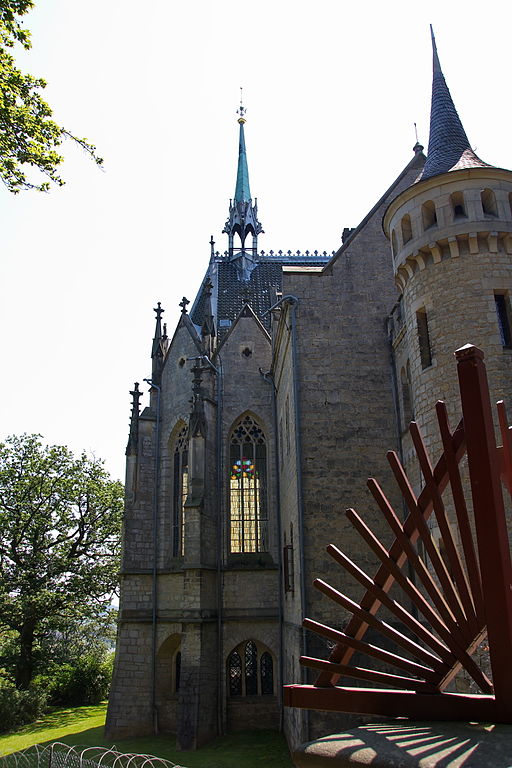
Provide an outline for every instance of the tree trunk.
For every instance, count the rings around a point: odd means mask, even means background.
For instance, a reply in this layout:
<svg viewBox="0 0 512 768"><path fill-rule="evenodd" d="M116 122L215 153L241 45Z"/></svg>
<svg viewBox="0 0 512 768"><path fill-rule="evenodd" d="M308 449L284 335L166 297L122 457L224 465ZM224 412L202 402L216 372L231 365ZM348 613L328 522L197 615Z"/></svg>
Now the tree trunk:
<svg viewBox="0 0 512 768"><path fill-rule="evenodd" d="M19 655L16 664L15 677L16 687L23 690L28 688L32 679L33 671L33 653L34 635L36 624L35 619L27 619L23 624L20 633L19 643L20 643Z"/></svg>

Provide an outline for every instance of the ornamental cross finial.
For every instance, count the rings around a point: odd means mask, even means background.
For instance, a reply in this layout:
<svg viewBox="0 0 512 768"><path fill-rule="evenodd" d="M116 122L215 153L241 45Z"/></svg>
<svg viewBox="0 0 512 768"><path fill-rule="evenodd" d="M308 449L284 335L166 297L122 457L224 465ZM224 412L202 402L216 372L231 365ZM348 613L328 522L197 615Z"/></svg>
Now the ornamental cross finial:
<svg viewBox="0 0 512 768"><path fill-rule="evenodd" d="M246 112L246 108L243 105L243 97L242 95L243 89L240 85L240 105L238 109L237 110L237 114L241 115L240 116L238 122L241 123L245 123L246 121L244 116Z"/></svg>
<svg viewBox="0 0 512 768"><path fill-rule="evenodd" d="M157 302L157 306L154 310L157 316L157 320L160 320L161 316L165 310L164 311L161 307L161 302Z"/></svg>
<svg viewBox="0 0 512 768"><path fill-rule="evenodd" d="M186 297L183 297L181 302L179 304L180 307L182 307L182 314L186 314L187 312L187 305L191 303L190 302Z"/></svg>

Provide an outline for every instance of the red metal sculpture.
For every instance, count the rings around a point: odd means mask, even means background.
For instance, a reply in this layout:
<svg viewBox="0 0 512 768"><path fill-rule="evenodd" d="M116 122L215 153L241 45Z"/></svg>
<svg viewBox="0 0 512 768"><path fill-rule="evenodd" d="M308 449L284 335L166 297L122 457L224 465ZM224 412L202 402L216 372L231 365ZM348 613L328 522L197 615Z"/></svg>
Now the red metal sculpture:
<svg viewBox="0 0 512 768"><path fill-rule="evenodd" d="M353 614L344 632L305 618L303 626L336 644L328 660L301 657L301 664L321 671L314 685L289 685L284 688L285 706L439 720L474 720L512 723L512 573L501 481L512 496L512 439L503 401L497 403L502 446L496 444L483 351L468 344L456 352L463 418L451 433L444 402L437 402L436 409L444 451L436 465L432 467L417 425L413 422L410 429L425 483L422 492L416 497L395 452L388 452L388 459L410 514L401 522L377 482L370 478L367 485L396 538L387 551L353 508L346 511L350 521L381 563L373 580L334 545L328 545L328 554L367 589L359 605L320 579L313 584L324 594ZM468 673L481 690L481 694L449 693L446 688L462 668ZM351 658L356 651L395 667L401 675L350 665ZM362 640L370 626L407 652L405 657ZM471 656L487 634L493 682L484 673ZM450 484L461 546L457 546L443 503L443 492ZM470 522L459 465L467 452L474 523ZM382 604L422 643L417 642L375 615ZM396 582L422 618L390 597L389 591ZM337 686L340 676L364 680L373 686L386 685L389 689ZM433 512L442 538L443 557L431 537L427 521ZM421 557L416 543L421 542L431 564L429 568ZM414 581L407 576L406 561L414 571Z"/></svg>

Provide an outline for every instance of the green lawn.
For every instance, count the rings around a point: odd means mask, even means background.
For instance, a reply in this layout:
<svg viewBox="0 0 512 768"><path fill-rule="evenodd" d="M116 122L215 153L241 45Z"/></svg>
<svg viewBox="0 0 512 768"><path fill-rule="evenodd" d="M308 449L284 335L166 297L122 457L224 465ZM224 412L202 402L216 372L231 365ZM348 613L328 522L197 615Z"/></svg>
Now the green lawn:
<svg viewBox="0 0 512 768"><path fill-rule="evenodd" d="M181 752L176 750L173 736L147 737L130 740L117 740L115 744L117 749L122 752L151 754L191 768L263 768L267 766L274 768L291 768L292 764L284 738L275 731L257 731L232 734L220 737L196 752ZM104 737L104 728L106 705L56 710L32 724L23 727L13 733L0 735L0 755L22 750L32 745L58 741L71 745L112 746Z"/></svg>

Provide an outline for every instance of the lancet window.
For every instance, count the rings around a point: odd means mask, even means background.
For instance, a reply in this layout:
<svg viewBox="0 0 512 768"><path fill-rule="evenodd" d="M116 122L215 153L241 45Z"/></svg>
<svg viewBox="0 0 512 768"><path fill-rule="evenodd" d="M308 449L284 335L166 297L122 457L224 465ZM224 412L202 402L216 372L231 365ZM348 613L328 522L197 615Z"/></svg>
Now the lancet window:
<svg viewBox="0 0 512 768"><path fill-rule="evenodd" d="M248 414L238 422L231 435L230 444L230 468L229 491L230 525L230 553L251 553L268 551L268 533L266 443L265 435L257 421Z"/></svg>
<svg viewBox="0 0 512 768"><path fill-rule="evenodd" d="M249 640L232 651L228 658L227 669L229 696L244 696L273 695L274 691L273 680L273 657L267 650L260 649L255 641Z"/></svg>
<svg viewBox="0 0 512 768"><path fill-rule="evenodd" d="M172 548L173 556L182 556L184 553L184 507L188 491L188 427L184 426L179 433L176 439L174 452L173 465L173 499L172 522Z"/></svg>

